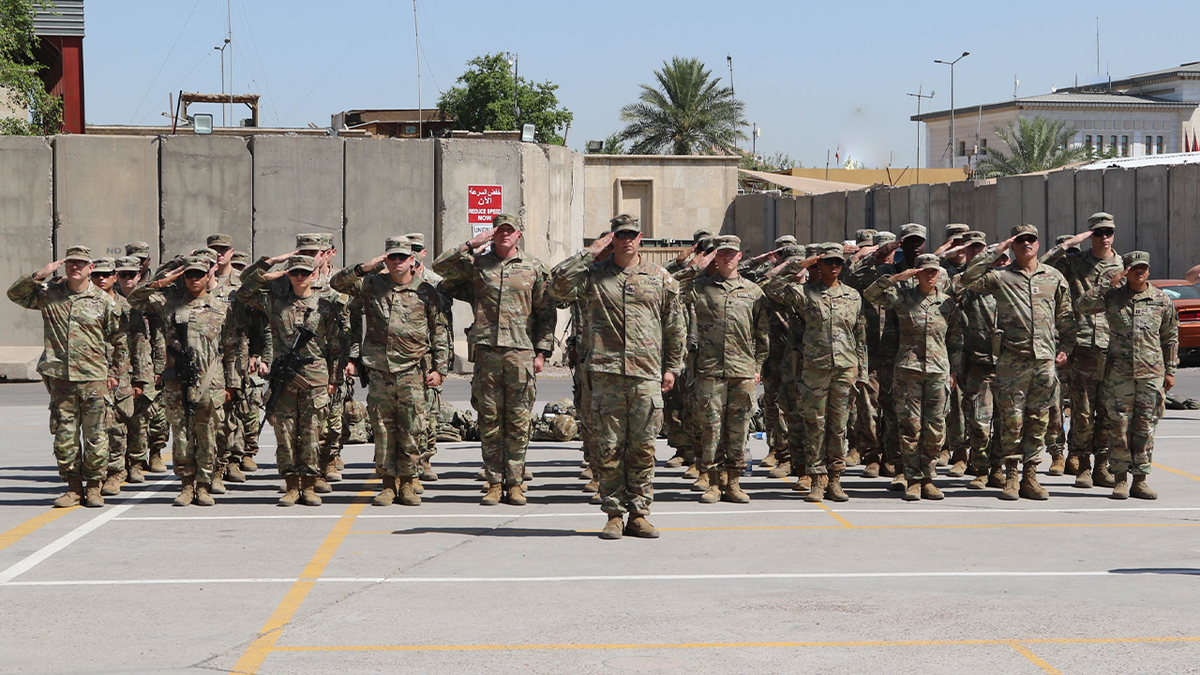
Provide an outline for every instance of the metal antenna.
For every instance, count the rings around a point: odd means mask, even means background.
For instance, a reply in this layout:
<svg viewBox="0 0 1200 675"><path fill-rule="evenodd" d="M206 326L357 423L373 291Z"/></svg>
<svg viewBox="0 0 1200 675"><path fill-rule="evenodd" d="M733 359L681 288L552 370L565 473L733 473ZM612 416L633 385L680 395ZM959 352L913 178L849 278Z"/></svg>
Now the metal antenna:
<svg viewBox="0 0 1200 675"><path fill-rule="evenodd" d="M417 81L418 89L418 138L423 138L423 116L421 92L420 53L417 8L417 1L413 0L414 16L414 33L416 48Z"/></svg>
<svg viewBox="0 0 1200 675"><path fill-rule="evenodd" d="M923 84L921 82L918 93L906 93L906 95L918 98L917 109L917 136L916 147L917 151L916 166L916 183L920 183L919 175L920 169L920 155L921 145L920 141L921 123L920 119L922 99L932 99L936 93L933 91L928 95L923 95Z"/></svg>

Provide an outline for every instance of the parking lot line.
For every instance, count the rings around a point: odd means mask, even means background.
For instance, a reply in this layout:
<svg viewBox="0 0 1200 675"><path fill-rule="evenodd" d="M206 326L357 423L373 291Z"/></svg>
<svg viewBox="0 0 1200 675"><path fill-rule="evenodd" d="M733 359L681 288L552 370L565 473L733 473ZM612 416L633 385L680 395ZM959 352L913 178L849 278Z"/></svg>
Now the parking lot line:
<svg viewBox="0 0 1200 675"><path fill-rule="evenodd" d="M1018 642L1010 642L1009 645L1016 651L1050 675L1062 675L1061 671L1054 668L1026 647Z"/></svg>
<svg viewBox="0 0 1200 675"><path fill-rule="evenodd" d="M4 549L44 526L81 507L75 506L71 507L45 511L10 529L0 535L0 550Z"/></svg>
<svg viewBox="0 0 1200 675"><path fill-rule="evenodd" d="M1162 470L1194 480L1200 481L1200 477L1192 474L1156 463L1152 463L1152 467Z"/></svg>

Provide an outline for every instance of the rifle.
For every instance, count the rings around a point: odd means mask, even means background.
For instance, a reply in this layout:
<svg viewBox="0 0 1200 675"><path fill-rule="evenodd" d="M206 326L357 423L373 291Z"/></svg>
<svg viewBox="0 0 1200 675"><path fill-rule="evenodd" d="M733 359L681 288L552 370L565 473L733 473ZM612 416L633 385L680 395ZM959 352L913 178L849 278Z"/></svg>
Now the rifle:
<svg viewBox="0 0 1200 675"><path fill-rule="evenodd" d="M315 357L303 357L299 355L317 334L307 326L307 321L312 311L310 307L306 312L303 320L298 328L293 345L289 351L275 359L270 367L268 390L268 395L265 405L265 410L268 417L272 415L279 399L284 390L302 368L315 362Z"/></svg>
<svg viewBox="0 0 1200 675"><path fill-rule="evenodd" d="M199 384L198 358L195 348L190 346L188 340L188 322L176 320L174 326L178 348L168 346L168 351L173 355L175 374L180 383L182 404L189 427L193 416L196 411L197 403L192 396L192 389Z"/></svg>

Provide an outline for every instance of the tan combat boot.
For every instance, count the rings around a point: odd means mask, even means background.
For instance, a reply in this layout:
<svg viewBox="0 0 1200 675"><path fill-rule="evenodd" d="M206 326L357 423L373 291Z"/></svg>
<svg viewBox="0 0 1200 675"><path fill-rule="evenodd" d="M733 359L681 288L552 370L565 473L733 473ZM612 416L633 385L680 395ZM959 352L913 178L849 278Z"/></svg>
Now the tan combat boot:
<svg viewBox="0 0 1200 675"><path fill-rule="evenodd" d="M806 493L811 490L812 482L812 477L808 475L803 475L798 477L798 480L792 485L792 489L798 492Z"/></svg>
<svg viewBox="0 0 1200 675"><path fill-rule="evenodd" d="M704 472L699 475L691 487L691 491L704 492L710 488L710 472Z"/></svg>
<svg viewBox="0 0 1200 675"><path fill-rule="evenodd" d="M851 449L847 454L845 458L845 463L847 467L857 466L861 460L861 455L857 449Z"/></svg>
<svg viewBox="0 0 1200 675"><path fill-rule="evenodd" d="M862 478L877 478L880 474L880 464L877 462L870 462L863 467Z"/></svg>
<svg viewBox="0 0 1200 675"><path fill-rule="evenodd" d="M601 494L597 491L591 495L589 500L589 504L598 505L602 503L603 501Z"/></svg>
<svg viewBox="0 0 1200 675"><path fill-rule="evenodd" d="M373 500L373 505L378 506L388 506L394 503L396 497L397 481L396 477L385 474L382 478L382 487L380 491Z"/></svg>
<svg viewBox="0 0 1200 675"><path fill-rule="evenodd" d="M1124 500L1129 498L1130 494L1127 472L1120 472L1114 476L1115 480L1112 494L1110 496L1111 499Z"/></svg>
<svg viewBox="0 0 1200 675"><path fill-rule="evenodd" d="M625 529L625 533L635 537L644 538L659 538L659 531L651 525L644 516L636 515L631 515Z"/></svg>
<svg viewBox="0 0 1200 675"><path fill-rule="evenodd" d="M893 477L888 486L888 490L895 491L903 491L907 489L907 481L904 476L903 472L898 472Z"/></svg>
<svg viewBox="0 0 1200 675"><path fill-rule="evenodd" d="M1048 471L1048 475L1053 476L1060 476L1064 475L1066 462L1065 458L1060 450L1055 449L1050 451L1052 461Z"/></svg>
<svg viewBox="0 0 1200 675"><path fill-rule="evenodd" d="M435 482L439 480L439 476L432 468L430 460L428 458L421 460L421 473L419 477L422 481L431 482Z"/></svg>
<svg viewBox="0 0 1200 675"><path fill-rule="evenodd" d="M579 476L579 480L592 481L595 475L590 466L583 468Z"/></svg>
<svg viewBox="0 0 1200 675"><path fill-rule="evenodd" d="M300 491L300 479L299 475L284 475L285 491L276 504L281 507L290 507L296 504L299 499Z"/></svg>
<svg viewBox="0 0 1200 675"><path fill-rule="evenodd" d="M194 503L199 506L212 506L216 503L211 494L211 484L196 483L195 490L195 496Z"/></svg>
<svg viewBox="0 0 1200 675"><path fill-rule="evenodd" d="M1080 469L1080 458L1078 454L1073 454L1069 453L1065 461L1064 472L1065 474L1074 476L1079 474Z"/></svg>
<svg viewBox="0 0 1200 675"><path fill-rule="evenodd" d="M101 507L105 504L101 491L101 481L97 480L88 480L86 483L83 505L92 508Z"/></svg>
<svg viewBox="0 0 1200 675"><path fill-rule="evenodd" d="M259 468L253 456L251 455L246 455L241 458L241 467L244 473L251 473L256 472Z"/></svg>
<svg viewBox="0 0 1200 675"><path fill-rule="evenodd" d="M323 466L323 475L324 479L327 483L340 482L343 478L337 467L336 459L332 459Z"/></svg>
<svg viewBox="0 0 1200 675"><path fill-rule="evenodd" d="M948 448L943 448L939 454L937 460L936 467L946 467L950 465L950 461L951 453Z"/></svg>
<svg viewBox="0 0 1200 675"><path fill-rule="evenodd" d="M326 480L324 475L313 476L313 491L318 494L327 494L332 492L332 488Z"/></svg>
<svg viewBox="0 0 1200 675"><path fill-rule="evenodd" d="M771 470L768 475L773 478L782 478L791 474L791 464L790 460L784 460Z"/></svg>
<svg viewBox="0 0 1200 675"><path fill-rule="evenodd" d="M522 478L523 482L530 482L534 480L534 477L530 469L527 466L523 468L523 473Z"/></svg>
<svg viewBox="0 0 1200 675"><path fill-rule="evenodd" d="M981 470L979 474L974 477L967 486L968 489L978 490L983 489L988 486L988 476L987 472Z"/></svg>
<svg viewBox="0 0 1200 675"><path fill-rule="evenodd" d="M486 494L481 500L480 504L484 506L494 506L499 504L501 500L503 486L499 483L493 483L488 486L488 490Z"/></svg>
<svg viewBox="0 0 1200 675"><path fill-rule="evenodd" d="M240 462L231 462L225 467L224 476L224 480L234 483L245 483L247 479L240 465Z"/></svg>
<svg viewBox="0 0 1200 675"><path fill-rule="evenodd" d="M345 465L343 460L340 455L335 458L336 467L340 471L344 471Z"/></svg>
<svg viewBox="0 0 1200 675"><path fill-rule="evenodd" d="M221 466L214 469L214 474L212 483L207 485L208 492L215 495L223 495L227 493L223 480L225 474L226 468L225 466Z"/></svg>
<svg viewBox="0 0 1200 675"><path fill-rule="evenodd" d="M300 476L300 486L301 488L298 503L310 506L320 506L322 502L315 489L316 477L309 475Z"/></svg>
<svg viewBox="0 0 1200 675"><path fill-rule="evenodd" d="M807 502L817 503L822 501L829 483L829 479L827 474L817 474L811 477L811 484L809 492L803 499Z"/></svg>
<svg viewBox="0 0 1200 675"><path fill-rule="evenodd" d="M101 496L115 496L120 494L122 484L127 474L125 470L115 471L109 470L105 480L101 488Z"/></svg>
<svg viewBox="0 0 1200 675"><path fill-rule="evenodd" d="M1015 459L1006 459L1004 465L1005 477L1003 490L999 498L1006 501L1014 501L1019 499L1019 460Z"/></svg>
<svg viewBox="0 0 1200 675"><path fill-rule="evenodd" d="M593 478L583 486L582 491L586 493L598 493L598 480Z"/></svg>
<svg viewBox="0 0 1200 675"><path fill-rule="evenodd" d="M681 454L676 454L669 459L665 464L665 468L678 468L684 464L684 459Z"/></svg>
<svg viewBox="0 0 1200 675"><path fill-rule="evenodd" d="M1093 470L1093 481L1096 487L1115 487L1115 478L1108 468L1108 460L1109 456L1107 452L1102 453L1098 452L1095 455L1095 466Z"/></svg>
<svg viewBox="0 0 1200 675"><path fill-rule="evenodd" d="M1129 492L1130 496L1140 499L1151 500L1157 499L1157 493L1148 486L1146 482L1147 476L1143 474L1134 474L1132 485Z"/></svg>
<svg viewBox="0 0 1200 675"><path fill-rule="evenodd" d="M624 524L621 515L610 515L606 524L599 536L601 539L614 540L622 538L624 529Z"/></svg>
<svg viewBox="0 0 1200 675"><path fill-rule="evenodd" d="M150 473L167 473L167 468L161 457L161 454L159 450L150 450L148 458L148 469Z"/></svg>
<svg viewBox="0 0 1200 675"><path fill-rule="evenodd" d="M721 490L720 486L721 480L721 472L715 469L708 472L708 489L700 496L700 503L710 504L718 502L721 498Z"/></svg>
<svg viewBox="0 0 1200 675"><path fill-rule="evenodd" d="M907 481L907 487L902 498L906 501L919 501L921 497L921 481L918 479L912 479Z"/></svg>
<svg viewBox="0 0 1200 675"><path fill-rule="evenodd" d="M1007 483L1006 474L1003 465L992 465L987 476L987 486L990 487L1004 489Z"/></svg>
<svg viewBox="0 0 1200 675"><path fill-rule="evenodd" d="M772 468L778 465L779 463L777 459L775 450L771 449L765 457L759 462L761 466L768 468Z"/></svg>
<svg viewBox="0 0 1200 675"><path fill-rule="evenodd" d="M934 500L940 500L944 499L944 493L935 486L931 478L923 478L921 481L921 495L923 499Z"/></svg>
<svg viewBox="0 0 1200 675"><path fill-rule="evenodd" d="M1023 498L1035 500L1047 500L1049 496L1048 492L1038 483L1036 472L1037 462L1029 462L1024 465L1024 473L1019 488L1019 496Z"/></svg>
<svg viewBox="0 0 1200 675"><path fill-rule="evenodd" d="M487 476L487 472L486 468L482 468L475 474L474 480L479 481L486 481L488 480Z"/></svg>
<svg viewBox="0 0 1200 675"><path fill-rule="evenodd" d="M828 483L826 489L826 498L835 502L844 502L849 501L849 497L842 488L840 482L842 471L828 473Z"/></svg>
<svg viewBox="0 0 1200 675"><path fill-rule="evenodd" d="M513 485L508 487L506 501L509 505L518 506L523 506L527 504L527 499L524 494L524 485Z"/></svg>
<svg viewBox="0 0 1200 675"><path fill-rule="evenodd" d="M1074 487L1084 489L1091 489L1094 485L1093 476L1091 466L1091 457L1087 455L1080 455L1078 458L1079 467L1076 473L1076 479L1074 483Z"/></svg>
<svg viewBox="0 0 1200 675"><path fill-rule="evenodd" d="M726 471L721 492L721 497L724 501L741 504L749 503L750 499L748 495L740 487L740 473L736 470Z"/></svg>
<svg viewBox="0 0 1200 675"><path fill-rule="evenodd" d="M192 504L194 500L195 490L195 475L181 476L182 487L180 493L173 502L173 506L187 506Z"/></svg>
<svg viewBox="0 0 1200 675"><path fill-rule="evenodd" d="M964 447L954 451L951 460L951 466L948 472L949 477L962 477L966 475L967 468L968 454Z"/></svg>
<svg viewBox="0 0 1200 675"><path fill-rule="evenodd" d="M687 470L683 473L683 478L688 479L694 480L700 477L701 473L700 472L699 465L696 463L692 463Z"/></svg>
<svg viewBox="0 0 1200 675"><path fill-rule="evenodd" d="M131 463L128 472L127 482L134 484L140 484L145 482L144 469L142 462L135 461Z"/></svg>
<svg viewBox="0 0 1200 675"><path fill-rule="evenodd" d="M53 502L54 508L67 508L80 504L84 491L81 479L77 476L73 476L67 479L68 486L67 491Z"/></svg>

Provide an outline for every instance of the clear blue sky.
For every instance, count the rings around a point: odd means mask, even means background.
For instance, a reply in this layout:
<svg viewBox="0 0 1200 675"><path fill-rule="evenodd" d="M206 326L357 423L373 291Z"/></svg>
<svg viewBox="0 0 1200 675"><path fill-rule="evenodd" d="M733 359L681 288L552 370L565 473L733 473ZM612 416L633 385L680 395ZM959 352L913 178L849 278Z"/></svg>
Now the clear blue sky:
<svg viewBox="0 0 1200 675"><path fill-rule="evenodd" d="M1198 13L1194 2L1129 3L1103 0L1087 3L1047 2L802 3L658 2L491 2L419 0L423 104L431 108L475 54L518 51L521 77L560 84L559 101L575 114L567 145L577 149L620 128L619 107L634 100L655 69L673 56L699 57L721 78L728 79L726 55L733 55L736 94L746 103L747 119L764 129L757 145L760 155L782 151L810 166L824 166L826 151L838 148L872 166L910 166L915 160L915 100L904 93L935 90L934 108L949 107L949 68L932 62L971 52L956 68L956 106L988 103L1012 97L1014 76L1019 78L1021 96L1096 79L1096 17L1101 22L1100 69L1119 77L1200 60L1195 34ZM344 3L262 0L232 0L234 89L264 95L263 125L330 125L330 114L347 109L417 107L412 0L358 0ZM225 0L173 0L167 3L109 0L86 3L85 73L89 124L162 124L169 90L220 92L219 44L225 35Z"/></svg>

